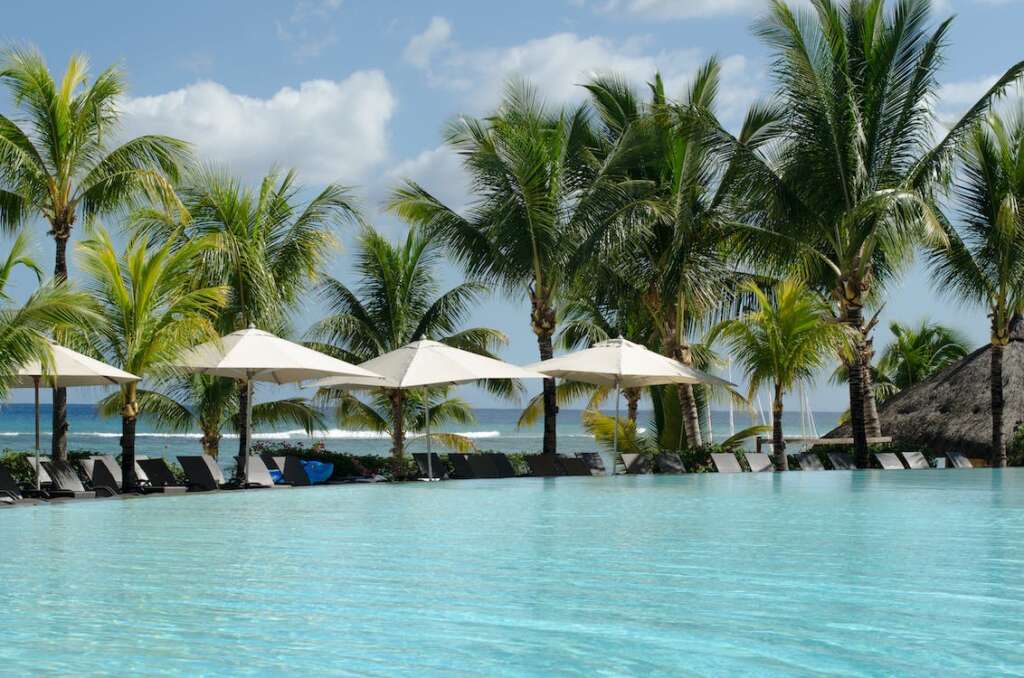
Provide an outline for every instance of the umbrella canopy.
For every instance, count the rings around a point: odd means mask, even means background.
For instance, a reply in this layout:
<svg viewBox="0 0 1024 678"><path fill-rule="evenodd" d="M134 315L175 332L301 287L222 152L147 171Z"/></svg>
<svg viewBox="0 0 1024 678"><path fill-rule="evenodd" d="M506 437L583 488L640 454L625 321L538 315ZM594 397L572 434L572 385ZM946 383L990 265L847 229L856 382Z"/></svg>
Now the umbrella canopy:
<svg viewBox="0 0 1024 678"><path fill-rule="evenodd" d="M33 388L35 392L34 405L35 427L35 475L36 489L39 490L40 418L39 389L41 383L53 387L74 387L116 385L141 380L137 376L50 341L51 359L48 365L44 366L41 361L32 361L18 370L16 378L12 386L16 388Z"/></svg>
<svg viewBox="0 0 1024 678"><path fill-rule="evenodd" d="M620 389L641 387L665 384L710 384L734 387L731 383L649 350L643 346L620 338L598 342L591 348L531 365L526 369L534 369L549 376L615 388L615 424L613 432L613 456L610 473L614 474L616 461L618 457L619 403Z"/></svg>
<svg viewBox="0 0 1024 678"><path fill-rule="evenodd" d="M251 327L227 335L217 340L202 344L184 353L179 362L179 367L189 372L206 374L246 381L261 381L281 384L334 376L349 376L379 382L382 378L370 371L286 340L269 333Z"/></svg>
<svg viewBox="0 0 1024 678"><path fill-rule="evenodd" d="M625 388L631 388L672 383L707 384L735 386L729 382L654 352L639 344L618 338L597 343L591 348L530 365L526 369L535 370L549 376L598 385Z"/></svg>
<svg viewBox="0 0 1024 678"><path fill-rule="evenodd" d="M544 375L498 360L429 340L419 340L363 363L362 367L384 377L384 382L369 382L365 379L349 377L328 378L316 382L315 386L379 387L401 389L447 384L456 384L488 379L541 379ZM433 480L432 469L431 439L429 425L429 405L425 405L427 433L427 466L428 480Z"/></svg>
<svg viewBox="0 0 1024 678"><path fill-rule="evenodd" d="M360 367L382 376L384 381L374 381L348 377L333 377L320 380L314 385L326 387L338 385L395 388L401 389L442 384L456 384L488 379L534 379L545 378L542 374L498 360L429 340L420 340L362 363Z"/></svg>
<svg viewBox="0 0 1024 678"><path fill-rule="evenodd" d="M244 382L246 390L245 444L239 455L239 477L244 487L247 483L249 449L251 436L252 381L261 381L281 384L333 376L349 376L367 380L382 381L381 377L365 369L334 358L250 326L247 330L236 331L217 340L200 345L184 353L177 367L189 372L236 379Z"/></svg>
<svg viewBox="0 0 1024 678"><path fill-rule="evenodd" d="M39 361L33 361L19 369L13 387L18 388L32 388L37 385L37 379L47 386L59 387L97 386L121 384L141 380L139 377L55 343L51 342L52 359L49 366L45 366Z"/></svg>

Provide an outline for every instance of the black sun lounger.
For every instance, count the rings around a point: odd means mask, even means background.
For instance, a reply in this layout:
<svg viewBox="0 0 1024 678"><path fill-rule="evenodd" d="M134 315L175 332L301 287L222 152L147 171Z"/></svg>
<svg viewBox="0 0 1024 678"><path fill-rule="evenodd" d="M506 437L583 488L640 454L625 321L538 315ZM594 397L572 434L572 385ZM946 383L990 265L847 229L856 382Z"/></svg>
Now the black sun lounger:
<svg viewBox="0 0 1024 678"><path fill-rule="evenodd" d="M906 470L903 464L895 453L873 453L873 457L880 467L885 470Z"/></svg>
<svg viewBox="0 0 1024 678"><path fill-rule="evenodd" d="M0 467L0 500L8 500L7 503L11 503L23 500L22 491L17 483L5 467Z"/></svg>
<svg viewBox="0 0 1024 678"><path fill-rule="evenodd" d="M291 455L275 458L276 464L282 474L283 482L288 485L295 486L308 486L312 484L302 462L298 457Z"/></svg>
<svg viewBox="0 0 1024 678"><path fill-rule="evenodd" d="M856 466L851 455L849 453L841 452L828 452L826 455L829 461L832 466L833 470L856 470Z"/></svg>
<svg viewBox="0 0 1024 678"><path fill-rule="evenodd" d="M85 473L93 490L97 492L102 492L112 496L120 493L121 489L120 474L119 472L116 477L104 459L91 458L89 459L81 460L80 465Z"/></svg>
<svg viewBox="0 0 1024 678"><path fill-rule="evenodd" d="M926 457L921 452L903 452L902 455L904 462L909 469L930 469L931 467Z"/></svg>
<svg viewBox="0 0 1024 678"><path fill-rule="evenodd" d="M452 465L454 470L454 477L461 479L471 479L475 477L473 470L470 465L468 459L469 455L460 453L449 453L448 458Z"/></svg>
<svg viewBox="0 0 1024 678"><path fill-rule="evenodd" d="M730 453L712 453L711 456L712 463L718 473L741 473L742 469L734 454Z"/></svg>
<svg viewBox="0 0 1024 678"><path fill-rule="evenodd" d="M70 465L65 462L50 461L41 463L51 480L51 488L47 490L46 494L52 497L83 498L95 498L98 492L86 490L78 475ZM106 490L101 490L102 494L107 494Z"/></svg>
<svg viewBox="0 0 1024 678"><path fill-rule="evenodd" d="M565 476L592 476L591 469L587 462L577 457L560 457L558 461Z"/></svg>
<svg viewBox="0 0 1024 678"><path fill-rule="evenodd" d="M177 460L185 473L189 489L195 491L210 491L220 489L226 485L221 469L215 460L205 454L194 456L178 456Z"/></svg>
<svg viewBox="0 0 1024 678"><path fill-rule="evenodd" d="M275 489L291 487L286 481L281 484L276 483L270 474L267 466L259 456L251 456L248 458L246 478L247 483L245 487L253 489Z"/></svg>
<svg viewBox="0 0 1024 678"><path fill-rule="evenodd" d="M482 453L483 456L490 458L497 471L499 478L516 477L516 472L511 462L505 454L501 453Z"/></svg>
<svg viewBox="0 0 1024 678"><path fill-rule="evenodd" d="M675 453L661 453L655 457L655 466L659 474L683 474L687 473L685 464L680 456Z"/></svg>
<svg viewBox="0 0 1024 678"><path fill-rule="evenodd" d="M488 455L477 453L472 453L467 455L467 460L475 478L484 478L491 479L499 477L498 469L493 460Z"/></svg>
<svg viewBox="0 0 1024 678"><path fill-rule="evenodd" d="M606 471L604 461L600 453L594 452L583 452L576 455L585 462L591 470L591 475L605 475Z"/></svg>
<svg viewBox="0 0 1024 678"><path fill-rule="evenodd" d="M622 453L620 455L626 474L645 474L650 473L650 467L649 460L645 455L633 453Z"/></svg>
<svg viewBox="0 0 1024 678"><path fill-rule="evenodd" d="M428 467L428 457L427 453L414 453L413 457L416 463L421 476L427 478L428 476L439 479L443 479L447 477L447 464L441 459L437 453L430 452L430 463Z"/></svg>
<svg viewBox="0 0 1024 678"><path fill-rule="evenodd" d="M959 452L946 452L946 457L949 461L951 468L962 469L969 469L973 468L973 464L967 456Z"/></svg>
<svg viewBox="0 0 1024 678"><path fill-rule="evenodd" d="M774 470L773 463L769 455L764 453L753 453L745 452L744 455L751 472L765 472Z"/></svg>
<svg viewBox="0 0 1024 678"><path fill-rule="evenodd" d="M798 462L801 470L808 471L820 471L825 470L825 468L816 452L803 452L798 457Z"/></svg>
<svg viewBox="0 0 1024 678"><path fill-rule="evenodd" d="M146 475L147 486L143 490L147 492L161 492L165 494L184 493L188 488L180 484L162 457L153 459L142 459L137 462Z"/></svg>
<svg viewBox="0 0 1024 678"><path fill-rule="evenodd" d="M553 455L540 454L538 455L529 455L525 456L525 460L529 468L529 475L533 477L550 477L562 475L557 458Z"/></svg>

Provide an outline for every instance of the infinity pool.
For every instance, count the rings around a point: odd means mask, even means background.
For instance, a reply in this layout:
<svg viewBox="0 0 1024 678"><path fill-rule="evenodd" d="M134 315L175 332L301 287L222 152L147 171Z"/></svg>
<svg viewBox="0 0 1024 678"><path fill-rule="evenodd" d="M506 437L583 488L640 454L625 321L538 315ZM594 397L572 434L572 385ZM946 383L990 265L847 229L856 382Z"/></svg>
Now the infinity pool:
<svg viewBox="0 0 1024 678"><path fill-rule="evenodd" d="M418 484L330 487L71 503L0 510L0 674L377 675L640 675L661 674L1024 675L1024 472L975 470L490 480Z"/></svg>

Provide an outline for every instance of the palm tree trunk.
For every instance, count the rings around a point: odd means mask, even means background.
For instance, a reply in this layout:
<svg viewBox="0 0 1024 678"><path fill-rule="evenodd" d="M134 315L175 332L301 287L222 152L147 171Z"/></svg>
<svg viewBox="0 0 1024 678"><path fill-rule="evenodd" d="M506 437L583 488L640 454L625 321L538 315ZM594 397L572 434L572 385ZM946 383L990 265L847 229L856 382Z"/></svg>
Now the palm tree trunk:
<svg viewBox="0 0 1024 678"><path fill-rule="evenodd" d="M219 432L207 430L202 433L201 444L203 454L210 456L215 459L219 457L219 444L221 436Z"/></svg>
<svg viewBox="0 0 1024 678"><path fill-rule="evenodd" d="M554 333L556 321L554 311L547 302L544 296L531 292L531 319L533 330L537 338L540 357L542 361L553 358L553 349L552 338ZM552 455L557 454L556 422L558 411L555 379L543 379L543 400L544 408L543 441L542 453Z"/></svg>
<svg viewBox="0 0 1024 678"><path fill-rule="evenodd" d="M391 423L392 437L392 449L391 451L393 459L399 462L404 458L404 450L405 436L404 423L403 400L402 391L396 389L390 394L392 425Z"/></svg>
<svg viewBox="0 0 1024 678"><path fill-rule="evenodd" d="M627 413L628 421L635 424L637 420L639 402L642 395L641 389L637 388L629 388L622 391L627 401Z"/></svg>
<svg viewBox="0 0 1024 678"><path fill-rule="evenodd" d="M1004 346L1000 343L993 343L991 347L990 378L991 412L992 420L991 454L990 465L997 468L1005 467L1007 463L1006 449L1003 438L1003 416L1004 406L1002 369Z"/></svg>
<svg viewBox="0 0 1024 678"><path fill-rule="evenodd" d="M864 393L865 411L865 428L867 437L878 437L882 435L877 403L874 393L871 372L871 364L873 357L873 339L865 336L864 350L861 354L861 373Z"/></svg>
<svg viewBox="0 0 1024 678"><path fill-rule="evenodd" d="M246 456L249 432L248 409L248 389L244 381L238 381L237 384L239 405L238 422L239 445L237 459L237 466L236 477L241 480L245 475L247 461Z"/></svg>
<svg viewBox="0 0 1024 678"><path fill-rule="evenodd" d="M683 425L686 436L688 449L697 449L703 446L700 424L700 415L697 401L692 384L679 384L678 389L678 394Z"/></svg>
<svg viewBox="0 0 1024 678"><path fill-rule="evenodd" d="M774 389L773 412L773 452L776 471L788 471L788 460L785 448L785 443L783 429L783 391L781 385L776 383Z"/></svg>
<svg viewBox="0 0 1024 678"><path fill-rule="evenodd" d="M863 324L863 315L861 306L856 303L843 302L843 320L851 329L854 343L852 360L850 360L848 385L849 389L850 411L850 421L854 446L855 461L858 467L866 469L869 464L869 455L865 422L865 397L863 377L863 364L860 358L863 351L863 335L861 331Z"/></svg>
<svg viewBox="0 0 1024 678"><path fill-rule="evenodd" d="M67 388L62 387L52 389L52 428L51 453L54 461L67 461ZM55 258L54 279L59 284L63 284L68 278L66 251L70 227L63 227L57 224L51 224L54 235L55 245Z"/></svg>
<svg viewBox="0 0 1024 678"><path fill-rule="evenodd" d="M137 487L137 481L135 475L135 449L137 416L139 410L137 401L135 384L127 384L124 390L124 404L122 408L122 435L120 440L122 452L121 462L122 478L121 492L134 491Z"/></svg>

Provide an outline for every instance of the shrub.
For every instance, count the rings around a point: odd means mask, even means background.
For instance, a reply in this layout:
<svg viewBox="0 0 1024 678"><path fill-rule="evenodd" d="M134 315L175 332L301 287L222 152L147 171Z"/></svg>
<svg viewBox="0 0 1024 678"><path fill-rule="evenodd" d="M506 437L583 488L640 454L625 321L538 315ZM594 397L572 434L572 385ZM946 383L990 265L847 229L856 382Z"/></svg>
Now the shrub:
<svg viewBox="0 0 1024 678"><path fill-rule="evenodd" d="M258 441L251 446L254 453L278 456L292 455L304 459L334 464L331 480L341 480L379 475L392 479L401 479L413 477L417 474L417 468L414 460L407 456L398 468L391 457L372 455L355 455L327 450L322 442L303 444L290 441Z"/></svg>

